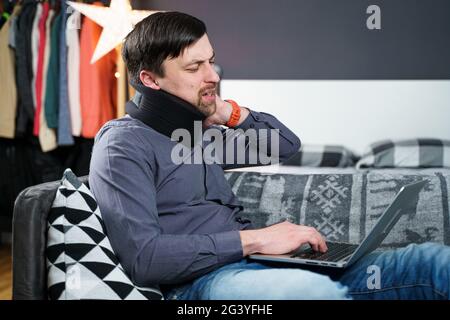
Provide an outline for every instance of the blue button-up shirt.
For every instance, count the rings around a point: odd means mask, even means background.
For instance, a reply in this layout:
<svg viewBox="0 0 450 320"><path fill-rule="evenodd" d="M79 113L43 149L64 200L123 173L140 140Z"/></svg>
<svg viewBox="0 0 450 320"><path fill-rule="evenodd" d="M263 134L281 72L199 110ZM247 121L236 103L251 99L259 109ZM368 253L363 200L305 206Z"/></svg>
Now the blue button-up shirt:
<svg viewBox="0 0 450 320"><path fill-rule="evenodd" d="M239 231L252 227L247 221L240 219L238 214L242 209L224 176L223 170L240 165L200 164L176 164L172 161L171 152L176 143L166 136L159 133L136 119L126 116L120 119L111 121L104 125L96 137L91 162L89 180L90 187L97 201L104 220L111 244L121 263L135 284L142 286L158 284L178 284L203 275L225 264L236 262L243 258L243 252ZM279 156L281 162L300 149L300 140L287 128L272 115L251 111L249 115L238 128L245 130L250 128L259 129L279 129ZM247 148L245 152L255 152L256 148ZM267 139L268 149L270 153L270 139Z"/></svg>

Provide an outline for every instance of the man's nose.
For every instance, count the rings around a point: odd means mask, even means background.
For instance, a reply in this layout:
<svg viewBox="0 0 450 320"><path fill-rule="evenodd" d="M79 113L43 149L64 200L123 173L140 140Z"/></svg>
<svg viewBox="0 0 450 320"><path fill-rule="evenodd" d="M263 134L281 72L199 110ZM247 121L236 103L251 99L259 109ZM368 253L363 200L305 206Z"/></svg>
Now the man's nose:
<svg viewBox="0 0 450 320"><path fill-rule="evenodd" d="M206 82L211 82L218 83L220 80L220 78L215 69L213 64L208 64L206 79L205 78Z"/></svg>

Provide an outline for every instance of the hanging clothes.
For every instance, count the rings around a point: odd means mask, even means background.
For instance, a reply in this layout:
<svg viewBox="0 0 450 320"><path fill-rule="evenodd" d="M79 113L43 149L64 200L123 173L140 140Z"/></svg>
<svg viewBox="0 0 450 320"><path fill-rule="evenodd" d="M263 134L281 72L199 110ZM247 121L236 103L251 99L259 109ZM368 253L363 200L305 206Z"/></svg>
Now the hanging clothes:
<svg viewBox="0 0 450 320"><path fill-rule="evenodd" d="M40 119L40 115L42 107L43 81L46 81L43 77L44 58L46 43L46 24L50 8L49 2L44 2L42 5L42 13L40 18L38 27L39 29L39 41L37 61L37 66L35 83L36 105L35 113L34 118L34 126L33 133L36 137L39 135Z"/></svg>
<svg viewBox="0 0 450 320"><path fill-rule="evenodd" d="M64 1L56 0L56 7L47 9L47 17L43 18L44 8L49 3L33 0L22 0L20 5L15 6L14 12L0 30L0 74L2 78L0 89L0 174L0 216L12 217L14 201L20 191L30 186L45 182L59 180L66 168L70 167L79 175L88 175L93 140L79 137L71 137L81 131L79 123L78 129L72 130L72 109L69 97L69 79L73 74L68 71L74 67L66 59L73 56L70 50L73 42L66 38L65 17L68 11ZM65 141L75 140L75 144L68 146L59 146L55 128L60 124L66 129ZM113 72L106 73L97 76L96 85L98 88L106 76L115 82ZM59 105L66 100L66 117L60 117ZM32 134L34 127L38 128L38 138ZM78 119L82 118L80 105L78 111ZM49 128L48 117L53 124L54 128ZM79 87L80 79L74 81ZM99 109L101 100L95 104ZM66 98L60 96L66 92ZM60 53L66 49L67 53ZM91 83L89 78L87 85ZM35 21L37 25L33 28ZM35 121L38 125L34 126Z"/></svg>
<svg viewBox="0 0 450 320"><path fill-rule="evenodd" d="M73 145L74 141L72 134L70 115L68 92L68 86L67 82L68 78L67 73L67 54L66 33L66 29L68 5L67 6L66 0L61 0L61 21L59 51L60 55L59 64L59 88L60 92L59 97L58 135L58 145L62 146Z"/></svg>
<svg viewBox="0 0 450 320"><path fill-rule="evenodd" d="M91 65L90 61L101 34L102 28L90 19L85 17L82 24L80 39L80 96L82 120L82 136L88 138L93 138L104 123L116 117L117 93L117 82L114 76L116 69L116 52L113 50Z"/></svg>
<svg viewBox="0 0 450 320"><path fill-rule="evenodd" d="M81 14L75 10L67 19L66 34L67 48L68 64L67 68L68 76L68 83L69 105L72 131L72 135L77 137L81 135L82 122L81 120L80 97L80 54L79 31L81 24Z"/></svg>
<svg viewBox="0 0 450 320"><path fill-rule="evenodd" d="M36 12L36 7L37 3L33 0L23 0L22 9L17 21L16 44L15 58L16 62L16 80L17 92L19 101L17 109L16 122L16 137L24 136L31 131L34 119L34 114L35 108L33 102L32 91L31 87L32 75L31 37L33 20Z"/></svg>
<svg viewBox="0 0 450 320"><path fill-rule="evenodd" d="M34 107L36 108L36 77L38 60L39 52L39 32L40 34L39 26L39 22L42 15L43 7L43 3L38 3L36 7L36 12L33 21L32 25L31 40L31 55L32 71L33 75L31 88L32 92L33 102Z"/></svg>
<svg viewBox="0 0 450 320"><path fill-rule="evenodd" d="M21 11L22 7L19 3L14 8L14 9L11 15L10 20L9 41L9 45L12 49L16 50L16 41L17 25L18 17Z"/></svg>
<svg viewBox="0 0 450 320"><path fill-rule="evenodd" d="M47 123L45 117L45 105L46 81L43 81L42 87L41 108L39 115L40 119L39 134L39 141L41 148L43 152L47 152L56 149L58 145L57 144L56 134L54 129L48 128ZM47 19L45 27L46 33L45 46L43 64L43 79L47 79L47 76L49 61L51 46L50 47L51 33L51 24L55 13L54 9L50 8Z"/></svg>
<svg viewBox="0 0 450 320"><path fill-rule="evenodd" d="M10 47L10 28L16 23L17 15L20 10L20 6L16 6L11 16L8 21L6 21L0 30L0 74L2 78L2 84L0 87L0 137L9 138L15 138L15 122L17 103L17 94L15 70L15 54L13 48Z"/></svg>
<svg viewBox="0 0 450 320"><path fill-rule="evenodd" d="M48 65L45 96L45 115L47 126L50 128L58 128L59 96L59 56L60 58L59 49L59 32L61 25L61 12L56 13L51 26L50 45L50 55Z"/></svg>

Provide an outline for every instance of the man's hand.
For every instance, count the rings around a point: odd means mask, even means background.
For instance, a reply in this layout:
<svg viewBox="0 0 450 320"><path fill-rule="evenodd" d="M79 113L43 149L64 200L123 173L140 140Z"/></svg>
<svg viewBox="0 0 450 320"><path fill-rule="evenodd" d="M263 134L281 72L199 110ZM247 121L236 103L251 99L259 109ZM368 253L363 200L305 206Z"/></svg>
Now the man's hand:
<svg viewBox="0 0 450 320"><path fill-rule="evenodd" d="M289 222L283 222L264 228L256 230L248 230L240 231L241 240L243 248L244 256L255 253L270 254L285 254L295 250L304 244L309 243L314 251L326 252L328 248L323 237L315 228L301 225L294 224Z"/></svg>
<svg viewBox="0 0 450 320"><path fill-rule="evenodd" d="M210 116L203 120L203 127L206 128L212 125L225 125L228 121L231 115L232 111L232 105L229 103L223 100L216 94L216 110L214 114ZM248 109L241 107L241 116L238 124L242 123L245 120L249 113Z"/></svg>
<svg viewBox="0 0 450 320"><path fill-rule="evenodd" d="M212 125L225 125L228 120L229 119L232 112L232 108L231 104L223 100L217 95L216 96L216 109L215 113L203 120L203 127L208 127Z"/></svg>

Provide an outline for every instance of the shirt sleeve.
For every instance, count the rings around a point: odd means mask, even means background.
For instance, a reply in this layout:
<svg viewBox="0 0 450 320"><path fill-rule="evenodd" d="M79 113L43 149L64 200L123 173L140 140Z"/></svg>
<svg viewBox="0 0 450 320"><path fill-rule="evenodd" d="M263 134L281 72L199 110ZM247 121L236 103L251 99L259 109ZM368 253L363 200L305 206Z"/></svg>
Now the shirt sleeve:
<svg viewBox="0 0 450 320"><path fill-rule="evenodd" d="M89 179L90 187L97 201L103 217L111 244L125 270L136 285L143 286L154 284L174 284L184 282L205 274L222 265L238 261L243 258L242 247L238 230L211 234L198 234L184 235L164 234L160 225L156 201L155 172L155 163L151 150L142 143L134 132L111 129L112 131L98 138L93 150Z"/></svg>
<svg viewBox="0 0 450 320"><path fill-rule="evenodd" d="M239 125L234 128L228 129L222 129L223 143L223 152L216 159L224 170L249 166L257 166L273 164L285 161L300 149L301 143L299 138L289 129L271 114L249 110L250 112L246 119Z"/></svg>

